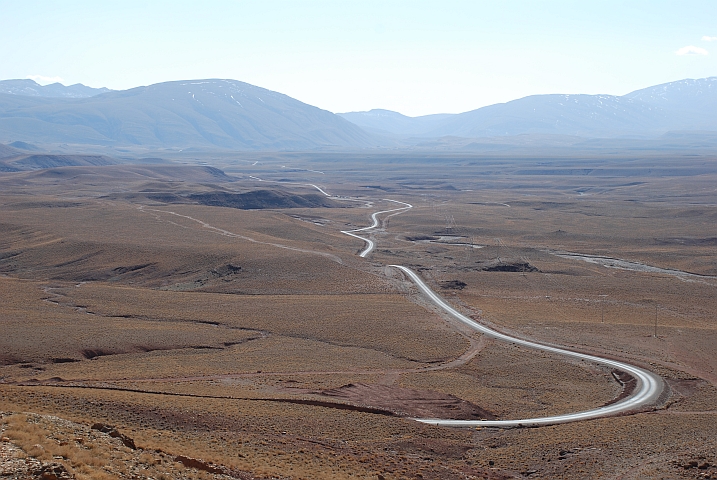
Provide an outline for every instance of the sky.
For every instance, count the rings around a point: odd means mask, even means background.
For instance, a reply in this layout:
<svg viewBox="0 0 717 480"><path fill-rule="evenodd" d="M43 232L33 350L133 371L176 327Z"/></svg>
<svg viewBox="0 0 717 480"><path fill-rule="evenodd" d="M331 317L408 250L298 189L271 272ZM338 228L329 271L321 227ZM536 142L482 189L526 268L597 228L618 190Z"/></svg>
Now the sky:
<svg viewBox="0 0 717 480"><path fill-rule="evenodd" d="M413 116L435 113L457 113L529 95L551 93L623 94L649 86L687 78L717 77L717 0L694 1L510 1L293 0L229 1L63 1L0 0L0 79L32 78L42 84L58 82L122 89L166 81L207 78L236 79L279 92L332 112L361 111L380 107Z"/></svg>

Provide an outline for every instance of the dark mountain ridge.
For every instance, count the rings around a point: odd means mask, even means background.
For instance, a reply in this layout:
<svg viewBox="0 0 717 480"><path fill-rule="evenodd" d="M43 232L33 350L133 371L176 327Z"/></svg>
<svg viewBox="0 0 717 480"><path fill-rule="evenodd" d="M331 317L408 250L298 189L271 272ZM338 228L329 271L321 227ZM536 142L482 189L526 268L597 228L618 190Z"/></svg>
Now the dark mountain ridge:
<svg viewBox="0 0 717 480"><path fill-rule="evenodd" d="M203 205L216 206L244 209L288 208L328 208L344 206L322 195L313 193L300 195L276 190L256 190L243 193L215 192L201 193L189 195L188 198Z"/></svg>
<svg viewBox="0 0 717 480"><path fill-rule="evenodd" d="M66 155L44 154L32 154L28 155L23 153L16 155L4 157L0 156L0 171L7 172L14 172L28 170L36 170L63 167L90 166L102 166L115 165L121 163L120 161L103 155Z"/></svg>

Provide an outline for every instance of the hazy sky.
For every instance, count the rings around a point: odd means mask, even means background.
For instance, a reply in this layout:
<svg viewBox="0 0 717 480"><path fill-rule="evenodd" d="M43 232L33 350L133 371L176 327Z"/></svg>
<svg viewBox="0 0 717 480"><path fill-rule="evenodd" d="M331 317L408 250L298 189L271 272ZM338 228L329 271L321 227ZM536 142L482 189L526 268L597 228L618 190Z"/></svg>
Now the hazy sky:
<svg viewBox="0 0 717 480"><path fill-rule="evenodd" d="M303 101L334 112L387 108L411 115L464 111L537 93L596 93L623 94L639 88L680 79L717 76L717 1L447 1L297 1L106 1L0 1L0 79L33 78L44 84L56 79L67 85L75 83L121 89L171 80L207 78L232 78L284 93Z"/></svg>

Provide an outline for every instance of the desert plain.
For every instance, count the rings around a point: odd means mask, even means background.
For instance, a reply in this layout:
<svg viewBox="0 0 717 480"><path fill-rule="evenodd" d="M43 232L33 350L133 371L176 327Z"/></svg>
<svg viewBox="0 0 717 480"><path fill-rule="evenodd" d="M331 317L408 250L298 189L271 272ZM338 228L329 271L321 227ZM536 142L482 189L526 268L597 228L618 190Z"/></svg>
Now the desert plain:
<svg viewBox="0 0 717 480"><path fill-rule="evenodd" d="M167 161L46 168L0 173L0 433L6 461L0 474L12 478L51 463L75 478L269 478L463 479L562 478L568 479L717 478L717 160L711 156L656 152L567 156L408 153L176 154ZM413 418L514 419L542 417L597 408L629 394L630 383L610 368L497 341L465 327L431 304L393 264L411 267L452 306L477 321L512 336L624 361L660 375L665 391L654 404L616 416L533 428L453 428L419 423ZM370 226L373 212L400 208L398 201L413 207L377 215L378 227L355 233L376 243L364 259L365 241L342 233Z"/></svg>

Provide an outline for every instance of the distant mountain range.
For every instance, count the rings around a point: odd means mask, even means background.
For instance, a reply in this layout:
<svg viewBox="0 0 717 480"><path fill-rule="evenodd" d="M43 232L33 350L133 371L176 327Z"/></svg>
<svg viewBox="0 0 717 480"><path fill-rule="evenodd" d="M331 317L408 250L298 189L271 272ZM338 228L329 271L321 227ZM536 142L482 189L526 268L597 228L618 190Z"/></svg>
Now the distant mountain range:
<svg viewBox="0 0 717 480"><path fill-rule="evenodd" d="M13 157L21 154L23 152L21 152L16 149L11 147L11 146L0 144L0 159L4 158Z"/></svg>
<svg viewBox="0 0 717 480"><path fill-rule="evenodd" d="M339 113L338 115L361 127L370 132L382 134L413 135L423 135L441 126L448 119L455 117L453 114L437 114L414 117L409 117L394 111L379 109L375 109L365 112L357 112Z"/></svg>
<svg viewBox="0 0 717 480"><path fill-rule="evenodd" d="M109 147L134 146L181 149L190 148L241 150L287 150L391 148L467 148L478 138L483 146L487 138L500 139L499 143L569 143L588 138L652 138L675 132L692 135L689 142L695 144L694 135L714 135L717 130L717 77L695 80L684 80L642 89L623 96L599 95L536 95L459 114L440 114L417 117L409 117L387 110L334 114L278 93L238 81L217 79L168 82L121 91L95 89L79 84L66 87L60 84L41 86L30 80L0 80L0 140L22 150L30 150L36 145L78 144Z"/></svg>
<svg viewBox="0 0 717 480"><path fill-rule="evenodd" d="M65 86L60 83L55 83L43 86L30 79L17 79L0 81L0 93L29 96L57 98L86 98L112 91L106 88L94 88L79 84Z"/></svg>
<svg viewBox="0 0 717 480"><path fill-rule="evenodd" d="M533 134L566 135L586 137L656 136L671 131L717 131L717 76L703 79L673 82L636 91L623 96L599 95L535 95L458 114L447 114L409 117L387 110L343 113L339 115L369 131L377 133L435 138L449 136L471 138L494 137Z"/></svg>
<svg viewBox="0 0 717 480"><path fill-rule="evenodd" d="M238 81L213 79L169 82L121 91L112 91L85 98L73 98L29 96L21 92L0 94L0 142L17 141L50 144L86 144L111 146L126 145L173 148L206 147L247 150L294 150L322 148L357 148L374 146L376 142L373 136L346 120L332 113L306 104L285 95Z"/></svg>

